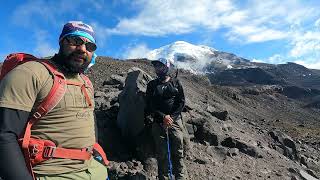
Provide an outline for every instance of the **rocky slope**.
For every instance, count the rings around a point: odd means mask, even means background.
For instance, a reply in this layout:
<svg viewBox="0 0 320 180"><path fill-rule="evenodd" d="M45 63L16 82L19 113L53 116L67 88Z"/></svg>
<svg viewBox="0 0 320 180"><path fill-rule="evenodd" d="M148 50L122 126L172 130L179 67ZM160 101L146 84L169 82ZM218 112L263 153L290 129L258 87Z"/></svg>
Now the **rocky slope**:
<svg viewBox="0 0 320 180"><path fill-rule="evenodd" d="M252 75L268 73L267 81L257 79L249 81L245 78L248 73L229 72L232 76L224 75L218 76L195 75L180 69L178 77L182 83L186 96L186 108L182 114L186 129L185 138L186 155L185 157L190 179L276 179L316 179L320 177L320 107L317 100L319 87L315 86L316 79L311 80L312 87L309 92L306 87L291 85L298 88L288 89L290 82L297 82L293 79L283 81L278 72L282 72L282 69L260 70L253 70ZM111 161L110 166L111 179L156 179L156 163L154 156L150 128L141 126L144 103L143 99L147 82L154 76L150 62L142 59L138 60L122 61L104 57L99 57L96 64L88 73L95 86L96 113L99 127L99 140L103 145ZM235 84L232 77L242 79L242 83ZM300 84L304 85L305 81L301 80ZM311 95L307 96L312 91Z"/></svg>

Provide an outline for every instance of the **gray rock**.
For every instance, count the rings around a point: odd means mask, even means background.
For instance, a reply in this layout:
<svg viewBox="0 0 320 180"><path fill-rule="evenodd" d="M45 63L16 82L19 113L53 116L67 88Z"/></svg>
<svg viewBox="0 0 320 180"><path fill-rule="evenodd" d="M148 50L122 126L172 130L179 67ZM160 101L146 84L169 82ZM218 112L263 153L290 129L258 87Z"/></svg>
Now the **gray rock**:
<svg viewBox="0 0 320 180"><path fill-rule="evenodd" d="M185 109L188 111L195 109L196 107L194 103L195 102L193 102L187 97L186 96L185 103Z"/></svg>
<svg viewBox="0 0 320 180"><path fill-rule="evenodd" d="M208 164L209 162L209 160L204 158L196 157L197 158L193 161L199 164Z"/></svg>
<svg viewBox="0 0 320 180"><path fill-rule="evenodd" d="M294 175L295 176L291 176L290 180L300 180L300 178Z"/></svg>
<svg viewBox="0 0 320 180"><path fill-rule="evenodd" d="M221 142L221 145L226 147L233 148L238 148L240 152L241 152L253 157L258 157L258 153L256 148L253 146L241 141L235 139L231 137L229 137L225 139Z"/></svg>
<svg viewBox="0 0 320 180"><path fill-rule="evenodd" d="M299 172L300 176L303 180L319 180L319 179L312 176L305 171L304 170L300 170Z"/></svg>
<svg viewBox="0 0 320 180"><path fill-rule="evenodd" d="M117 121L118 126L121 130L123 136L128 138L137 136L141 132L144 127L144 110L145 106L144 95L145 94L141 92L145 92L147 83L146 84L145 80L147 76L151 81L151 77L141 70L137 68L133 68L135 69L131 69L127 76L124 89L119 95L119 100L120 106Z"/></svg>
<svg viewBox="0 0 320 180"><path fill-rule="evenodd" d="M226 159L228 151L228 149L222 146L209 146L208 148L207 146L206 152L212 156L212 157L217 156L222 160Z"/></svg>
<svg viewBox="0 0 320 180"><path fill-rule="evenodd" d="M233 128L231 124L223 124L222 130L228 132L232 132Z"/></svg>
<svg viewBox="0 0 320 180"><path fill-rule="evenodd" d="M131 180L146 180L150 179L146 173L142 171L140 171L133 174L131 174L129 173L126 177L126 179Z"/></svg>
<svg viewBox="0 0 320 180"><path fill-rule="evenodd" d="M125 81L125 77L118 75L111 75L109 79L103 82L103 86L108 85L119 85L119 87L122 87L123 89Z"/></svg>
<svg viewBox="0 0 320 180"><path fill-rule="evenodd" d="M206 109L206 111L210 112L208 113L212 113L216 112L216 108L215 108L212 106L208 105Z"/></svg>
<svg viewBox="0 0 320 180"><path fill-rule="evenodd" d="M306 169L306 172L312 176L318 179L320 178L315 174L315 172L310 169ZM318 170L318 172L319 172L319 171Z"/></svg>
<svg viewBox="0 0 320 180"><path fill-rule="evenodd" d="M188 123L184 124L186 125L186 130L188 131L189 135L194 135L194 134L196 130L193 128L197 128L193 125Z"/></svg>
<svg viewBox="0 0 320 180"><path fill-rule="evenodd" d="M289 172L297 174L298 172L299 171L295 168L290 168L292 167L288 168L288 170Z"/></svg>
<svg viewBox="0 0 320 180"><path fill-rule="evenodd" d="M228 151L227 155L231 157L233 157L239 155L239 149L235 148L232 148Z"/></svg>
<svg viewBox="0 0 320 180"><path fill-rule="evenodd" d="M157 164L157 160L154 158L147 158L144 163L144 168L148 175L152 177L153 176L157 176L158 168Z"/></svg>
<svg viewBox="0 0 320 180"><path fill-rule="evenodd" d="M253 125L251 126L256 126L256 123L255 123L251 121L247 124Z"/></svg>
<svg viewBox="0 0 320 180"><path fill-rule="evenodd" d="M94 95L95 99L97 97L103 97L107 96L104 92L100 91L95 91Z"/></svg>
<svg viewBox="0 0 320 180"><path fill-rule="evenodd" d="M286 134L279 131L273 131L269 132L269 134L273 139L276 143L276 145L282 149L282 154L293 160L298 160L298 149L295 143L292 139L292 138L287 135ZM280 150L276 148L276 150L277 150L279 151Z"/></svg>
<svg viewBox="0 0 320 180"><path fill-rule="evenodd" d="M109 91L109 89L104 89L107 91L105 92L99 91L95 92L95 108L101 110L106 110L110 109L112 105L118 102L118 96L120 93L120 91L119 90L113 91Z"/></svg>
<svg viewBox="0 0 320 180"><path fill-rule="evenodd" d="M303 155L301 155L300 158L300 163L308 167L307 162L307 157L306 157Z"/></svg>
<svg viewBox="0 0 320 180"><path fill-rule="evenodd" d="M203 142L204 144L205 141L209 143L211 145L217 146L219 144L218 137L218 136L214 130L214 129L213 125L208 122L206 122L202 125L197 125L197 129L195 133L194 134L195 138L201 142Z"/></svg>
<svg viewBox="0 0 320 180"><path fill-rule="evenodd" d="M208 112L213 116L219 119L224 121L228 120L228 111L216 111L212 106L208 106L207 109Z"/></svg>
<svg viewBox="0 0 320 180"><path fill-rule="evenodd" d="M320 172L320 166L319 162L316 161L303 155L301 155L300 162L300 163L304 165L308 168L317 172Z"/></svg>

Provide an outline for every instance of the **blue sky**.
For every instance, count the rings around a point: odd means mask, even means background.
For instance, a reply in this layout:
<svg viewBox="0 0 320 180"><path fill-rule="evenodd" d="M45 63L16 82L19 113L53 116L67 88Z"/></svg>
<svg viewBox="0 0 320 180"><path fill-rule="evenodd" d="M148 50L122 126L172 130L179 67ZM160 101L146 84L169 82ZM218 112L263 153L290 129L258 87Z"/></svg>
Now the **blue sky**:
<svg viewBox="0 0 320 180"><path fill-rule="evenodd" d="M0 46L0 58L4 59L7 54L14 52L27 52L39 56L46 56L51 55L58 51L58 37L64 24L72 20L80 20L93 26L96 32L98 44L97 55L108 56L118 58L128 58L141 57L149 51L179 40L188 42L197 45L206 45L222 51L229 52L254 61L274 63L296 62L310 68L320 69L320 0L269 0L265 1L259 0L76 0L72 1L62 0L36 0L24 1L10 0L0 6L0 21L1 27L0 31L2 35Z"/></svg>

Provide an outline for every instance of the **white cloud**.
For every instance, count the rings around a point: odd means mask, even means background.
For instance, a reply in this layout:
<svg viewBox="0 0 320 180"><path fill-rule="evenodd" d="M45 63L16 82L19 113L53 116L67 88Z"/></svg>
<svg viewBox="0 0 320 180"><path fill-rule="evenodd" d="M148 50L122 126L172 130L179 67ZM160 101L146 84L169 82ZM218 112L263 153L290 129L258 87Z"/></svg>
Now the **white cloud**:
<svg viewBox="0 0 320 180"><path fill-rule="evenodd" d="M262 1L258 0L253 0L243 1L242 6L236 4L236 1L230 0L216 0L218 1L208 0L191 1L175 0L170 1L160 0L155 0L151 1L145 0L138 0L133 3L140 10L136 16L123 18L119 22L113 29L106 28L108 32L118 34L133 34L149 36L162 36L170 34L179 34L192 32L202 28L212 31L222 28L226 28L226 35L229 40L238 40L238 42L249 43L261 42L288 38L288 31L292 24L298 24L309 18L314 17L317 13L315 8L297 0L285 0L280 2L277 0Z"/></svg>
<svg viewBox="0 0 320 180"><path fill-rule="evenodd" d="M40 43L42 44L38 44L36 48L34 50L36 55L37 53L39 57L46 57L51 56L58 52L58 50L52 47L51 46L50 44L46 43Z"/></svg>
<svg viewBox="0 0 320 180"><path fill-rule="evenodd" d="M264 62L274 64L283 64L289 62L293 62L304 66L308 68L315 69L320 69L320 60L319 62L320 56L320 46L318 41L316 46L314 41L311 42L304 42L300 42L296 44L295 45L293 49L286 54L285 52L282 54L276 54L268 58L260 60L254 61L255 62Z"/></svg>
<svg viewBox="0 0 320 180"><path fill-rule="evenodd" d="M304 33L302 32L296 33L296 35L292 38L294 38L291 43L292 47L292 48L289 53L290 58L291 57L298 58L305 56L312 55L312 54L317 55L320 57L319 53L320 51L320 30L318 31L309 31Z"/></svg>
<svg viewBox="0 0 320 180"><path fill-rule="evenodd" d="M233 27L233 31L232 29L227 35L227 38L232 41L238 41L243 43L243 37L246 37L246 42L244 43L251 43L268 41L273 40L283 39L287 37L287 33L280 31L271 29L264 27L260 27L248 25L249 26L239 26Z"/></svg>
<svg viewBox="0 0 320 180"><path fill-rule="evenodd" d="M320 69L320 61L316 62L313 61L309 62L311 61L307 61L303 60L305 61L299 60L294 62L298 64L299 64L311 69Z"/></svg>
<svg viewBox="0 0 320 180"><path fill-rule="evenodd" d="M32 1L29 1L17 7L13 12L12 18L12 22L16 24L17 25L27 27L35 27L35 28L39 26L39 21L35 20L40 18L42 22L48 23L52 25L62 24L64 24L59 22L60 18L57 17L61 16L66 13L75 10L76 6L68 1L53 1L49 2L42 0L36 0Z"/></svg>
<svg viewBox="0 0 320 180"><path fill-rule="evenodd" d="M35 51L32 53L39 57L44 57L51 56L58 52L58 49L52 47L47 38L49 37L47 32L43 30L38 30L35 37L36 41L36 45L33 51Z"/></svg>
<svg viewBox="0 0 320 180"><path fill-rule="evenodd" d="M86 0L88 4L90 4L91 7L94 7L95 10L101 10L103 11L106 6L105 0Z"/></svg>
<svg viewBox="0 0 320 180"><path fill-rule="evenodd" d="M320 29L320 18L315 22L315 26Z"/></svg>
<svg viewBox="0 0 320 180"><path fill-rule="evenodd" d="M311 53L318 51L320 51L320 42L318 41L310 41L308 42L304 41L300 41L295 43L293 49L291 49L290 54L290 56L295 57L302 57Z"/></svg>
<svg viewBox="0 0 320 180"><path fill-rule="evenodd" d="M125 52L123 56L126 59L144 58L145 58L147 53L151 51L147 46L146 44L138 44L132 47L128 47Z"/></svg>
<svg viewBox="0 0 320 180"><path fill-rule="evenodd" d="M35 27L39 26L39 18L41 23L46 23L57 26L60 26L65 23L62 19L66 19L66 15L70 16L69 12L77 12L76 17L87 17L87 13L91 13L93 11L99 11L103 12L105 5L104 0L78 0L75 2L71 1L59 0L54 1L38 0L33 0L31 1L27 1L16 7L12 14L12 22L18 25L28 27ZM85 7L91 7L89 8L83 8Z"/></svg>
<svg viewBox="0 0 320 180"><path fill-rule="evenodd" d="M264 61L265 60L257 59L253 59L252 62L263 63Z"/></svg>
<svg viewBox="0 0 320 180"><path fill-rule="evenodd" d="M288 58L287 60L286 57L282 55L278 54L276 54L266 59L265 62L273 64L279 64L288 62Z"/></svg>
<svg viewBox="0 0 320 180"><path fill-rule="evenodd" d="M294 62L298 64L300 64L308 68L315 69L320 69L320 43L319 38L318 38L320 34L318 33L313 32L313 33L308 32L304 34L302 34L299 36L292 42L292 46L291 50L287 53L280 54L276 54L268 58L263 60L263 62L271 63L273 64L277 64L289 62Z"/></svg>
<svg viewBox="0 0 320 180"><path fill-rule="evenodd" d="M94 22L89 24L92 25L93 29L94 29L97 41L98 48L104 46L110 34L108 30L103 27L103 25L102 25L98 22Z"/></svg>
<svg viewBox="0 0 320 180"><path fill-rule="evenodd" d="M111 31L109 32L121 34L135 34L151 36L160 36L168 34L178 34L190 32L196 29L196 27L201 26L206 27L211 29L215 29L221 26L221 20L217 17L230 12L234 8L230 0L216 0L218 1L206 0L193 1L175 0L173 1L157 0L150 1L146 0L137 0L135 5L143 9L134 17L121 19L115 28L109 30ZM230 14L234 17L241 16L238 14Z"/></svg>
<svg viewBox="0 0 320 180"><path fill-rule="evenodd" d="M264 1L256 0L252 0L242 1L241 5L233 0L202 0L194 1L174 0L170 1L162 0L137 0L135 1L125 1L127 6L133 7L138 11L137 14L131 17L122 17L114 28L107 28L102 25L96 26L100 29L98 34L104 39L108 36L103 34L132 34L150 36L164 36L170 34L181 34L195 31L200 28L212 31L222 28L226 29L226 35L229 40L245 43L252 43L289 38L288 32L292 24L299 24L304 21L319 14L313 6L298 0L285 0L281 1L275 0ZM42 0L35 0L25 4L16 9L14 18L16 23L32 24L32 17L39 16L48 21L55 21L56 17L70 11L77 9L80 4L85 4L82 0L77 3L69 3L65 1L58 1L54 3L49 3ZM102 10L105 5L103 0L94 3L90 0L89 2L96 10Z"/></svg>

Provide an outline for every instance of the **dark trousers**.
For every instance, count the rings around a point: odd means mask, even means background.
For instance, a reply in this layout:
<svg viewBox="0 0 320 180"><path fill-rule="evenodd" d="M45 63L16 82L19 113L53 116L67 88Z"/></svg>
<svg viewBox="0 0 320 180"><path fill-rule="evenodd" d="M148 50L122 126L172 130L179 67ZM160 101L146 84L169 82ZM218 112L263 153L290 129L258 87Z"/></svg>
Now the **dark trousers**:
<svg viewBox="0 0 320 180"><path fill-rule="evenodd" d="M184 163L183 136L183 127L181 119L175 121L172 127L168 129L171 154L171 159L173 170L174 175L176 180L184 180L188 178L186 167ZM168 175L169 171L168 167L167 141L166 138L166 131L159 123L154 123L152 128L154 141L156 146L158 166L158 174L159 180L165 180L169 179Z"/></svg>

